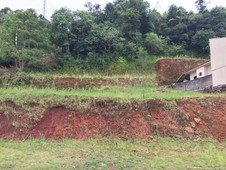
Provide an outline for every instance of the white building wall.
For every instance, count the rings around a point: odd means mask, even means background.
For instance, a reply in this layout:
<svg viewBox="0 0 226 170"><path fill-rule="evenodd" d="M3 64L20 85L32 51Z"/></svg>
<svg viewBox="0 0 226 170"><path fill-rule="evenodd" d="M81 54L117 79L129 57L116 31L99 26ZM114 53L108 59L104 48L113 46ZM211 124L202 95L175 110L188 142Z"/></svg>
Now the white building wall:
<svg viewBox="0 0 226 170"><path fill-rule="evenodd" d="M196 69L194 72L190 73L190 80L194 80L194 77L197 76Z"/></svg>
<svg viewBox="0 0 226 170"><path fill-rule="evenodd" d="M206 76L212 74L212 72L211 65L207 65L205 68L205 74Z"/></svg>
<svg viewBox="0 0 226 170"><path fill-rule="evenodd" d="M213 82L213 86L216 86L226 84L226 38L219 38L215 39L210 39L210 43L211 61L212 72Z"/></svg>
<svg viewBox="0 0 226 170"><path fill-rule="evenodd" d="M226 67L222 67L224 68L213 71L213 78L212 76L213 82L213 86L216 86L226 84L226 78L225 80L226 71Z"/></svg>
<svg viewBox="0 0 226 170"><path fill-rule="evenodd" d="M204 66L200 68L199 68L196 70L197 78L200 78L205 76L205 70Z"/></svg>

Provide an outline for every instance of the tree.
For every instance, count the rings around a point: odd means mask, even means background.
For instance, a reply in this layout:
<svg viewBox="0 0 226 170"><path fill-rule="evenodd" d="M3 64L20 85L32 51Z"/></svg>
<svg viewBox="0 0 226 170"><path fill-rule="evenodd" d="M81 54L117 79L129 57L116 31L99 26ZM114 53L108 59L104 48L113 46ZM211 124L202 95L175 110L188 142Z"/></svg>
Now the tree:
<svg viewBox="0 0 226 170"><path fill-rule="evenodd" d="M206 22L210 25L212 29L215 33L217 37L225 37L226 35L226 8L220 7L217 7L213 8L208 14L207 12L207 17L206 15L207 20Z"/></svg>
<svg viewBox="0 0 226 170"><path fill-rule="evenodd" d="M97 13L101 12L101 8L100 4L93 4L90 2L89 2L84 5L84 6L89 9L87 10L91 13Z"/></svg>
<svg viewBox="0 0 226 170"><path fill-rule="evenodd" d="M159 36L156 34L152 32L146 34L145 42L145 46L149 54L156 55L163 55L167 53L167 44L164 38Z"/></svg>
<svg viewBox="0 0 226 170"><path fill-rule="evenodd" d="M88 12L84 11L77 11L73 13L73 17L72 28L71 32L73 37L72 42L70 45L72 55L79 59L84 59L87 55L87 54L95 49L95 47L91 45L90 44L91 40L89 35L90 35L92 28L94 24L94 16Z"/></svg>
<svg viewBox="0 0 226 170"><path fill-rule="evenodd" d="M164 19L161 14L157 11L155 10L151 10L153 11L150 11L148 15L149 21L148 30L147 28L148 32L154 32L160 35L164 35L164 34L163 30L166 25L166 23Z"/></svg>
<svg viewBox="0 0 226 170"><path fill-rule="evenodd" d="M0 25L0 65L3 66L9 66L9 67L13 65L11 58L8 55L8 54L10 47L6 40L8 40L7 33L2 25L1 27Z"/></svg>
<svg viewBox="0 0 226 170"><path fill-rule="evenodd" d="M34 10L30 9L24 11L22 10L18 10L13 13L8 13L10 14L5 15L2 21L2 25L5 32L2 38L7 45L8 58L12 58L15 67L22 69L30 63L37 60L40 55L47 53L51 49L49 31L49 22L44 19L40 19L37 15Z"/></svg>
<svg viewBox="0 0 226 170"><path fill-rule="evenodd" d="M210 38L214 38L215 37L215 33L212 29L208 29L208 30L203 29L201 30L196 32L196 33L192 38L192 45L193 49L194 49L200 53L204 54L208 54L209 50L209 40Z"/></svg>
<svg viewBox="0 0 226 170"><path fill-rule="evenodd" d="M181 44L186 46L186 45L189 40L188 31L188 27L189 15L187 11L184 8L175 6L176 5L171 5L166 16L166 20L167 26L165 29L165 36L168 36L172 44Z"/></svg>
<svg viewBox="0 0 226 170"><path fill-rule="evenodd" d="M205 0L196 0L195 2L197 9L199 12L199 13L203 14L203 13L207 12L207 4Z"/></svg>
<svg viewBox="0 0 226 170"><path fill-rule="evenodd" d="M89 36L93 37L89 40L93 41L91 43L91 45L95 46L95 51L99 53L114 53L116 44L120 41L120 33L116 28L112 26L110 22L107 22L99 24L94 24L91 31Z"/></svg>
<svg viewBox="0 0 226 170"><path fill-rule="evenodd" d="M0 10L0 18L3 16L8 14L12 12L12 10L10 8L6 7Z"/></svg>
<svg viewBox="0 0 226 170"><path fill-rule="evenodd" d="M65 53L69 53L70 51L69 46L70 48L70 42L72 26L73 19L73 15L72 11L69 10L64 8L62 8L56 11L55 11L51 18L51 22L52 28L51 27L52 33L52 38L54 45L58 48L60 48L60 52Z"/></svg>
<svg viewBox="0 0 226 170"><path fill-rule="evenodd" d="M150 26L149 7L149 3L143 0L117 0L113 3L114 7L113 6L109 4L107 7L108 11L108 16L112 17L116 26L122 33L124 38L137 44L142 44L142 35L150 31Z"/></svg>
<svg viewBox="0 0 226 170"><path fill-rule="evenodd" d="M117 12L114 4L112 3L108 3L105 7L104 11L104 15L107 21L108 21L112 23L116 23L115 22L117 18Z"/></svg>

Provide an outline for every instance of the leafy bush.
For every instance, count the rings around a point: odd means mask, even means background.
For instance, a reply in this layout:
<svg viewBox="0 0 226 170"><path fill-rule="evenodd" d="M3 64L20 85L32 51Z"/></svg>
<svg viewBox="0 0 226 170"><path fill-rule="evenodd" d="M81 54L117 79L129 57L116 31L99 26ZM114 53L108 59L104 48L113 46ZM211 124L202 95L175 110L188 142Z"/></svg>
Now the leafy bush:
<svg viewBox="0 0 226 170"><path fill-rule="evenodd" d="M162 55L166 54L166 49L167 45L166 41L163 37L159 36L156 34L152 32L146 34L145 42L145 46L149 54L156 55Z"/></svg>

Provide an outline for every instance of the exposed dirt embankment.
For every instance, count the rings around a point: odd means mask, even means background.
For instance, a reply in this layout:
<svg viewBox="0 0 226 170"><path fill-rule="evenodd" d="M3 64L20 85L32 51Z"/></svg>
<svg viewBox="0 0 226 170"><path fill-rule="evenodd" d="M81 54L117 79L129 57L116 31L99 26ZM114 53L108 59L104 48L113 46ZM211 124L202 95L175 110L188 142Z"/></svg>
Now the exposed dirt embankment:
<svg viewBox="0 0 226 170"><path fill-rule="evenodd" d="M171 83L175 83L178 78L184 73L198 66L207 62L207 60L195 59L161 59L156 63L156 67L158 78L159 84L162 85L170 85Z"/></svg>
<svg viewBox="0 0 226 170"><path fill-rule="evenodd" d="M154 134L159 134L164 136L185 137L193 139L197 139L208 136L218 139L219 141L226 140L226 98L198 98L174 100L158 100L118 102L111 100L96 100L92 102L82 101L83 108L78 105L68 109L67 106L62 106L47 108L44 112L36 113L26 113L21 110L23 110L22 106L17 106L15 110L15 105L13 103L8 104L8 110L0 110L0 137L8 139L20 139L35 138L60 139L64 138L83 139L98 137L115 136L125 139L136 138L148 139ZM11 106L14 111L9 110Z"/></svg>

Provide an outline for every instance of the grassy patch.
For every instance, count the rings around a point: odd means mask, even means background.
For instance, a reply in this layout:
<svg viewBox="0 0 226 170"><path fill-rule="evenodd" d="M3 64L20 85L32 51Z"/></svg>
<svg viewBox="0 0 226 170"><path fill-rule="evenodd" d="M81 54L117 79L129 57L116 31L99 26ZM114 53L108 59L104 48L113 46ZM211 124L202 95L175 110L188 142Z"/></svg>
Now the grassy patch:
<svg viewBox="0 0 226 170"><path fill-rule="evenodd" d="M173 139L157 137L155 141L146 142L144 141L123 141L115 138L99 139L94 139L86 141L68 140L57 142L41 140L31 140L23 142L19 141L0 141L0 169L78 169L107 169L111 168L120 169L193 169L197 168L204 169L222 169L226 168L226 143L218 143L212 140L208 140L197 143L182 139Z"/></svg>
<svg viewBox="0 0 226 170"><path fill-rule="evenodd" d="M81 89L68 89L64 90L48 89L23 88L0 88L0 99L5 99L9 98L16 99L24 99L31 98L46 97L60 100L66 97L78 97L76 96L85 97L111 98L126 99L132 99L130 98L137 99L174 99L190 97L197 97L214 96L218 96L218 95L187 91L182 91L173 89L165 88L158 88L152 85L147 85L138 85L121 87L123 86L110 86L112 85L91 88ZM222 93L221 96L225 96Z"/></svg>
<svg viewBox="0 0 226 170"><path fill-rule="evenodd" d="M67 77L76 78L110 78L114 79L121 78L154 78L156 77L156 73L152 71L153 72L145 72L145 76L142 71L142 73L130 73L112 74L103 73L93 72L95 73L89 72L85 72L77 74L73 73L55 73L51 72L47 73L25 73L28 75L32 77L47 78L51 77L54 78L63 78Z"/></svg>

